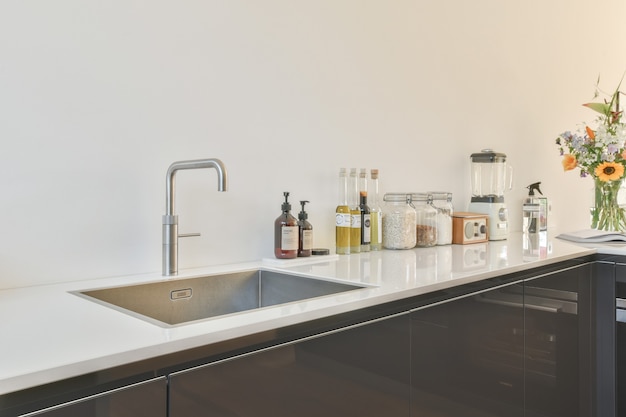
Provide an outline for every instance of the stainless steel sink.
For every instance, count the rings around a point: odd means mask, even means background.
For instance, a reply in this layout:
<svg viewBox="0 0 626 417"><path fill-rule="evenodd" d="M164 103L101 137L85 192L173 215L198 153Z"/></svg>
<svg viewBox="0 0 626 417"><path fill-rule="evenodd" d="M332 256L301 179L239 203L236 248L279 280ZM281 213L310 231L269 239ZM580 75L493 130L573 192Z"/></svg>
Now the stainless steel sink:
<svg viewBox="0 0 626 417"><path fill-rule="evenodd" d="M239 272L185 279L174 279L150 283L74 292L78 295L162 326L170 327L208 318L329 295L364 288L359 286L263 270L251 270Z"/></svg>

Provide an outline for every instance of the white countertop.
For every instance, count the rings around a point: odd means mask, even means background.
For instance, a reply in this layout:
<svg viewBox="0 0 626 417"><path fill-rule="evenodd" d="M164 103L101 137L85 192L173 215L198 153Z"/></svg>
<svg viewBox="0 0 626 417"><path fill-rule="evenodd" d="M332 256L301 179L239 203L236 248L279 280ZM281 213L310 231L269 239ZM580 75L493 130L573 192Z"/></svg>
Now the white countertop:
<svg viewBox="0 0 626 417"><path fill-rule="evenodd" d="M260 268L278 270L325 279L367 285L366 289L348 292L195 322L177 327L165 328L75 295L69 292L112 286L163 280L160 275L152 274L102 279L14 289L0 291L0 395L59 380L174 352L333 315L518 271L595 253L596 248L586 248L548 236L535 251L524 243L522 234L512 234L508 240L467 245L454 245L399 251L385 251L281 261L271 260L182 271L176 278L187 278L237 270ZM611 245L608 253L626 254L626 245Z"/></svg>

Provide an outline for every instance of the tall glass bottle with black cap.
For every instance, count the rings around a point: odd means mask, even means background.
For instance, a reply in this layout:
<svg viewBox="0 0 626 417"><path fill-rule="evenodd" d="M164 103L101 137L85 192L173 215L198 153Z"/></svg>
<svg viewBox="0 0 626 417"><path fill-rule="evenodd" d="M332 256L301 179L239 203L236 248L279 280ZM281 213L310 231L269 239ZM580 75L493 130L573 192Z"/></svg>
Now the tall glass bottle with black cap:
<svg viewBox="0 0 626 417"><path fill-rule="evenodd" d="M368 196L367 185L367 172L365 168L362 168L359 173L359 205L361 221L360 228L361 226L361 252L370 252L371 230L371 215L367 200Z"/></svg>
<svg viewBox="0 0 626 417"><path fill-rule="evenodd" d="M358 177L356 168L351 168L349 180L348 200L348 204L350 208L351 219L350 236L350 253L361 253L361 211L359 206L358 187Z"/></svg>

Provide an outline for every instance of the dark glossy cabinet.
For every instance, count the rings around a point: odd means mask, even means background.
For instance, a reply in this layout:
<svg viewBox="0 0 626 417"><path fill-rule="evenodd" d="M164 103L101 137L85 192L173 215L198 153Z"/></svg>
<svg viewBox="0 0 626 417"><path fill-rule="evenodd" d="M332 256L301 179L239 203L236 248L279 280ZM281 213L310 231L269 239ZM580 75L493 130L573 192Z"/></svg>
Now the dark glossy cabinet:
<svg viewBox="0 0 626 417"><path fill-rule="evenodd" d="M289 416L308 417L331 416L378 417L409 416L410 393L409 354L409 315L405 314L272 348L220 362L199 367L170 375L169 417L203 416L269 416Z"/></svg>
<svg viewBox="0 0 626 417"><path fill-rule="evenodd" d="M166 377L153 380L137 384L85 398L30 414L27 416L50 417L66 417L70 416L91 417L166 417L167 385Z"/></svg>
<svg viewBox="0 0 626 417"><path fill-rule="evenodd" d="M626 417L626 264L618 264L616 267L616 295L615 304L616 347L616 379L617 417Z"/></svg>
<svg viewBox="0 0 626 417"><path fill-rule="evenodd" d="M514 301L520 305L514 308L506 307L507 313L502 315L502 304L493 302L499 292L516 288L520 293L523 289L522 284L511 284L503 289L472 295L415 311L411 314L411 336L412 354L411 358L412 388L412 416L436 416L440 417L475 416L504 416L508 417L523 416L524 404L524 314L522 296Z"/></svg>
<svg viewBox="0 0 626 417"><path fill-rule="evenodd" d="M412 415L513 417L518 416L566 417L599 415L594 411L593 385L596 380L592 358L593 352L591 341L593 335L592 264L586 264L514 283L413 312L411 318L412 361L411 366L413 387Z"/></svg>
<svg viewBox="0 0 626 417"><path fill-rule="evenodd" d="M592 339L592 264L585 265L550 274L525 282L524 293L525 315L525 386L526 390L525 407L527 416L571 417L596 415L593 409L592 381L593 367L591 343Z"/></svg>
<svg viewBox="0 0 626 417"><path fill-rule="evenodd" d="M604 297L594 279L594 263L588 263L544 274L525 275L504 285L422 307L388 318L180 372L170 375L169 416L176 417L191 415L204 416L438 416L514 417L519 416L565 417L612 416L611 408L600 401L602 387L608 387L599 369L598 316ZM606 395L604 400L610 402L612 395Z"/></svg>

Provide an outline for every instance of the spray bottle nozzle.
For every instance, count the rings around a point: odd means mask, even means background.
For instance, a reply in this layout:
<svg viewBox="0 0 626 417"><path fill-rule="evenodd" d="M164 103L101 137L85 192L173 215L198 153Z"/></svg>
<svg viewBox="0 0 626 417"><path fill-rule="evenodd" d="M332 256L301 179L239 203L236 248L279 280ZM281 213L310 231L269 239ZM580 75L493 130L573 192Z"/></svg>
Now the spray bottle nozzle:
<svg viewBox="0 0 626 417"><path fill-rule="evenodd" d="M305 220L308 218L308 214L305 211L305 204L310 202L305 200L306 201L300 201L300 202L302 209L298 216L298 219L301 220Z"/></svg>
<svg viewBox="0 0 626 417"><path fill-rule="evenodd" d="M537 182L535 183L531 184L525 188L528 188L529 190L529 196L533 196L535 195L534 192L535 190L539 192L539 194L543 195L543 194L540 189L540 186L541 182Z"/></svg>

